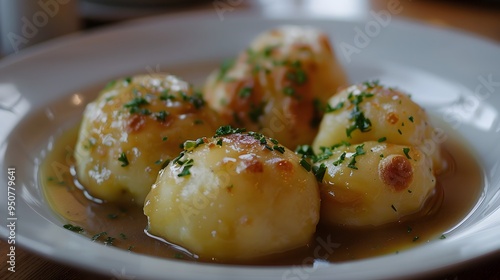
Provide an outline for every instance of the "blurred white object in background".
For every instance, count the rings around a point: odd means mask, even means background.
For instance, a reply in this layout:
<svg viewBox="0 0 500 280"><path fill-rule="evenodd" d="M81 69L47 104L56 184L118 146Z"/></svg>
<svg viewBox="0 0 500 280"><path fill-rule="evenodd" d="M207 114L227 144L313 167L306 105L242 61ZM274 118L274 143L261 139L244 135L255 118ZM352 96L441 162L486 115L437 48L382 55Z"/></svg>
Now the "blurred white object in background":
<svg viewBox="0 0 500 280"><path fill-rule="evenodd" d="M15 53L24 48L43 41L59 36L73 32L79 29L80 21L78 14L78 0L0 0L0 56Z"/></svg>

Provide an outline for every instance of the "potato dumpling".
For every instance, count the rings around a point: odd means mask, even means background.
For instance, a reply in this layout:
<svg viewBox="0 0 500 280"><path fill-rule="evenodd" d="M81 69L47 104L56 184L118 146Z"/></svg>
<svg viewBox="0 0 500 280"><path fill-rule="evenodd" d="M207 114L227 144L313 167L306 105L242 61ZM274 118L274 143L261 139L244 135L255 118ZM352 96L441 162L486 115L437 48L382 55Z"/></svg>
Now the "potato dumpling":
<svg viewBox="0 0 500 280"><path fill-rule="evenodd" d="M398 221L421 210L427 200L434 192L436 180L432 171L432 163L429 157L413 146L398 145L387 143L379 143L375 141L370 141L362 144L336 148L326 153L328 158L316 163L317 173L324 175L320 184L321 202L321 222L328 225L358 226L375 226Z"/></svg>
<svg viewBox="0 0 500 280"><path fill-rule="evenodd" d="M148 232L187 249L203 258L222 260L247 260L296 248L307 244L313 235L319 220L319 211L320 203L318 186L315 177L299 165L300 159L297 155L274 140L257 133L236 133L229 126L219 128L215 137L186 142L184 151L164 169L160 171L158 178L147 197L143 212L148 218Z"/></svg>
<svg viewBox="0 0 500 280"><path fill-rule="evenodd" d="M207 101L222 116L226 122L238 127L243 127L253 131L258 131L278 140L287 147L294 149L299 144L311 144L318 130L318 126L323 113L321 106L337 91L340 86L346 86L347 82L344 73L336 59L326 35L315 29L308 27L284 26L261 34L252 42L248 49L240 54L234 61L225 63L208 77L204 89Z"/></svg>
<svg viewBox="0 0 500 280"><path fill-rule="evenodd" d="M315 151L319 152L321 147L330 147L341 142L360 143L368 141L384 141L394 144L422 147L426 141L432 141L434 130L424 109L411 100L410 96L394 89L385 87L374 81L352 86L335 95L329 100L327 109L320 126L319 132L314 140L313 147ZM435 170L442 170L444 164L438 146L434 145L433 149L422 149L432 156Z"/></svg>
<svg viewBox="0 0 500 280"><path fill-rule="evenodd" d="M142 205L163 164L177 155L182 150L179 146L187 139L192 139L212 133L220 124L215 112L205 105L201 95L193 92L187 83L171 75L155 74L122 79L109 83L95 101L87 105L83 118L75 151L77 177L91 196L105 201L122 202L132 202Z"/></svg>

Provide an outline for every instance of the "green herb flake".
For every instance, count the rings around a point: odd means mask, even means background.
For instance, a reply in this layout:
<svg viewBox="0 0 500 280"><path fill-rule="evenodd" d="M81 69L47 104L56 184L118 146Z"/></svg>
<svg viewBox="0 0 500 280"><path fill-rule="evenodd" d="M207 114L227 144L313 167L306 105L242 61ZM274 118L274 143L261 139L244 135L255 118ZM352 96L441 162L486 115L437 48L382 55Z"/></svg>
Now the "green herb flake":
<svg viewBox="0 0 500 280"><path fill-rule="evenodd" d="M163 138L162 136L162 141L167 141L168 139L168 137L164 136Z"/></svg>
<svg viewBox="0 0 500 280"><path fill-rule="evenodd" d="M157 120L161 122L165 122L166 118L166 117L170 114L164 110L161 111L155 114L155 116L156 120Z"/></svg>
<svg viewBox="0 0 500 280"><path fill-rule="evenodd" d="M161 167L161 169L163 169L168 166L168 165L170 162L170 160L168 159L164 161Z"/></svg>
<svg viewBox="0 0 500 280"><path fill-rule="evenodd" d="M190 169L193 165L194 164L194 160L193 159L189 159L184 163L182 165L182 170L178 175L178 177L182 177L186 176L191 175L190 170Z"/></svg>
<svg viewBox="0 0 500 280"><path fill-rule="evenodd" d="M217 80L219 81L225 78L230 69L232 68L235 62L235 60L233 59L227 59L223 61L219 69L219 74L218 72Z"/></svg>
<svg viewBox="0 0 500 280"><path fill-rule="evenodd" d="M118 158L118 161L122 162L121 166L124 167L129 165L129 162L126 154L124 153L126 152L122 152Z"/></svg>
<svg viewBox="0 0 500 280"><path fill-rule="evenodd" d="M315 154L311 146L309 145L298 145L295 151L296 154L301 155L306 158L314 158L315 156Z"/></svg>
<svg viewBox="0 0 500 280"><path fill-rule="evenodd" d="M135 246L131 245L127 248L127 251L132 251L132 250L134 247Z"/></svg>
<svg viewBox="0 0 500 280"><path fill-rule="evenodd" d="M107 232L101 232L99 233L98 233L91 237L91 241L95 241L99 239L101 237L107 235Z"/></svg>
<svg viewBox="0 0 500 280"><path fill-rule="evenodd" d="M175 100L175 96L169 93L170 92L169 89L164 90L161 94L160 93L159 99L163 101L170 100Z"/></svg>
<svg viewBox="0 0 500 280"><path fill-rule="evenodd" d="M127 238L127 237L124 233L120 233L119 235L121 239L126 240Z"/></svg>
<svg viewBox="0 0 500 280"><path fill-rule="evenodd" d="M104 241L105 246L106 245L110 245L112 246L114 245L113 242L114 242L116 238L108 236Z"/></svg>
<svg viewBox="0 0 500 280"><path fill-rule="evenodd" d="M408 119L413 123L414 121L414 117L412 116L411 115Z"/></svg>
<svg viewBox="0 0 500 280"><path fill-rule="evenodd" d="M410 150L410 148L403 148L403 152L408 159L412 159L409 154Z"/></svg>
<svg viewBox="0 0 500 280"><path fill-rule="evenodd" d="M318 166L314 165L312 169L315 176L318 182L320 183L322 182L327 169L326 165L324 163L320 163L322 164Z"/></svg>
<svg viewBox="0 0 500 280"><path fill-rule="evenodd" d="M283 89L283 93L287 96L293 96L295 93L295 89L291 87L288 86Z"/></svg>
<svg viewBox="0 0 500 280"><path fill-rule="evenodd" d="M303 158L302 158L299 163L305 170L309 172L310 170L311 172L311 165L308 161Z"/></svg>
<svg viewBox="0 0 500 280"><path fill-rule="evenodd" d="M391 203L391 207L396 213L397 211L396 207L392 204Z"/></svg>
<svg viewBox="0 0 500 280"><path fill-rule="evenodd" d="M273 150L277 151L282 154L285 152L285 148L282 146L274 145L273 148Z"/></svg>
<svg viewBox="0 0 500 280"><path fill-rule="evenodd" d="M397 130L400 135L402 135L402 131L399 129Z"/></svg>
<svg viewBox="0 0 500 280"><path fill-rule="evenodd" d="M343 152L339 158L339 159L333 162L333 165L336 166L340 165L345 159L346 155L346 152Z"/></svg>
<svg viewBox="0 0 500 280"><path fill-rule="evenodd" d="M216 143L217 145L222 147L223 143L223 139L221 138L219 138Z"/></svg>
<svg viewBox="0 0 500 280"><path fill-rule="evenodd" d="M234 128L229 125L225 125L227 126L222 126L217 129L215 134L214 137L218 137L232 134L241 133L246 131L246 129L244 128Z"/></svg>
<svg viewBox="0 0 500 280"><path fill-rule="evenodd" d="M384 142L388 139L386 137L382 137L377 140L379 143Z"/></svg>
<svg viewBox="0 0 500 280"><path fill-rule="evenodd" d="M327 106L325 110L326 113L329 113L334 112L341 109L341 107L342 109L345 103L343 102L339 102L338 104L333 107L329 104L327 104Z"/></svg>
<svg viewBox="0 0 500 280"><path fill-rule="evenodd" d="M82 233L84 230L83 228L79 226L75 226L71 224L67 224L63 225L63 227L64 228L71 231L78 233Z"/></svg>
<svg viewBox="0 0 500 280"><path fill-rule="evenodd" d="M259 121L260 116L264 113L264 108L266 104L265 102L261 102L259 105L251 104L250 109L249 113L248 111L248 116L253 123L258 123Z"/></svg>
<svg viewBox="0 0 500 280"><path fill-rule="evenodd" d="M248 87L244 87L238 92L238 96L244 98L249 97L251 94L253 89L252 88L247 86Z"/></svg>
<svg viewBox="0 0 500 280"><path fill-rule="evenodd" d="M443 233L439 238L439 239L443 240L441 239L446 239L446 237Z"/></svg>
<svg viewBox="0 0 500 280"><path fill-rule="evenodd" d="M124 104L124 107L128 109L131 114L138 113L146 114L144 113L148 112L143 110L144 111L139 110L141 109L140 107L144 105L148 105L150 103L143 97L135 97L135 98L128 102L129 103Z"/></svg>
<svg viewBox="0 0 500 280"><path fill-rule="evenodd" d="M415 236L414 238L413 236L412 242L414 242L418 241L420 237L419 236Z"/></svg>
<svg viewBox="0 0 500 280"><path fill-rule="evenodd" d="M413 229L411 228L413 227L407 226L407 233L411 233Z"/></svg>

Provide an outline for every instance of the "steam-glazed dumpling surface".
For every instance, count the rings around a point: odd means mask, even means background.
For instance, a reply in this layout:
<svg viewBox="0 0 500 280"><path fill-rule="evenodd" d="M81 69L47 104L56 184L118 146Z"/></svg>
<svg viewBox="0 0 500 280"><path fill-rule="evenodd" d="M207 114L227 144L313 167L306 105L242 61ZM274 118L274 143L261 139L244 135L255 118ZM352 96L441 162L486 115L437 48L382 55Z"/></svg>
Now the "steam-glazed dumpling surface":
<svg viewBox="0 0 500 280"><path fill-rule="evenodd" d="M75 151L76 167L78 178L92 196L106 201L121 202L132 202L141 205L155 180L161 167L170 159L174 158L180 151L179 145L186 140L211 134L219 125L217 115L205 105L201 95L194 93L187 83L171 75L157 74L121 79L110 83L100 94L96 100L87 106L80 129Z"/></svg>
<svg viewBox="0 0 500 280"><path fill-rule="evenodd" d="M187 142L183 153L162 170L146 200L144 211L149 220L148 232L181 246L202 257L220 260L250 259L296 248L307 244L315 232L319 217L320 204L318 187L315 177L301 166L299 157L276 141L255 133L219 133L223 130L219 129L218 137L201 139Z"/></svg>

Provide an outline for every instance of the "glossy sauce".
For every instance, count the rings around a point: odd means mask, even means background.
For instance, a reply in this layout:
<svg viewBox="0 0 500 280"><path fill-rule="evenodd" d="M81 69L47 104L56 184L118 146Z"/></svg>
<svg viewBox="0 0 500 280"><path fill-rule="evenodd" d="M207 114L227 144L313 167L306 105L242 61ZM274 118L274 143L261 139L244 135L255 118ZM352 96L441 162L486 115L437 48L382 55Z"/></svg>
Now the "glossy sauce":
<svg viewBox="0 0 500 280"><path fill-rule="evenodd" d="M417 218L383 226L356 230L339 227L335 228L324 228L320 226L309 245L291 252L269 256L245 263L253 265L291 265L310 264L315 261L326 260L333 262L340 262L372 257L387 254L396 254L403 250L429 242L437 242L446 237L446 232L458 225L472 209L479 199L484 184L481 170L477 162L468 149L454 137L450 137L442 144L443 152L449 163L449 169L443 174L438 176L437 192L424 209L428 214ZM79 128L74 128L57 139L40 167L39 178L48 202L53 210L60 216L64 223L84 228L83 234L89 237L89 242L99 242L107 246L113 246L130 252L170 258L207 262L219 262L216 260L195 256L182 249L163 241L152 238L145 233L148 218L143 214L142 207L118 205L91 200L82 189L75 177L73 153Z"/></svg>

